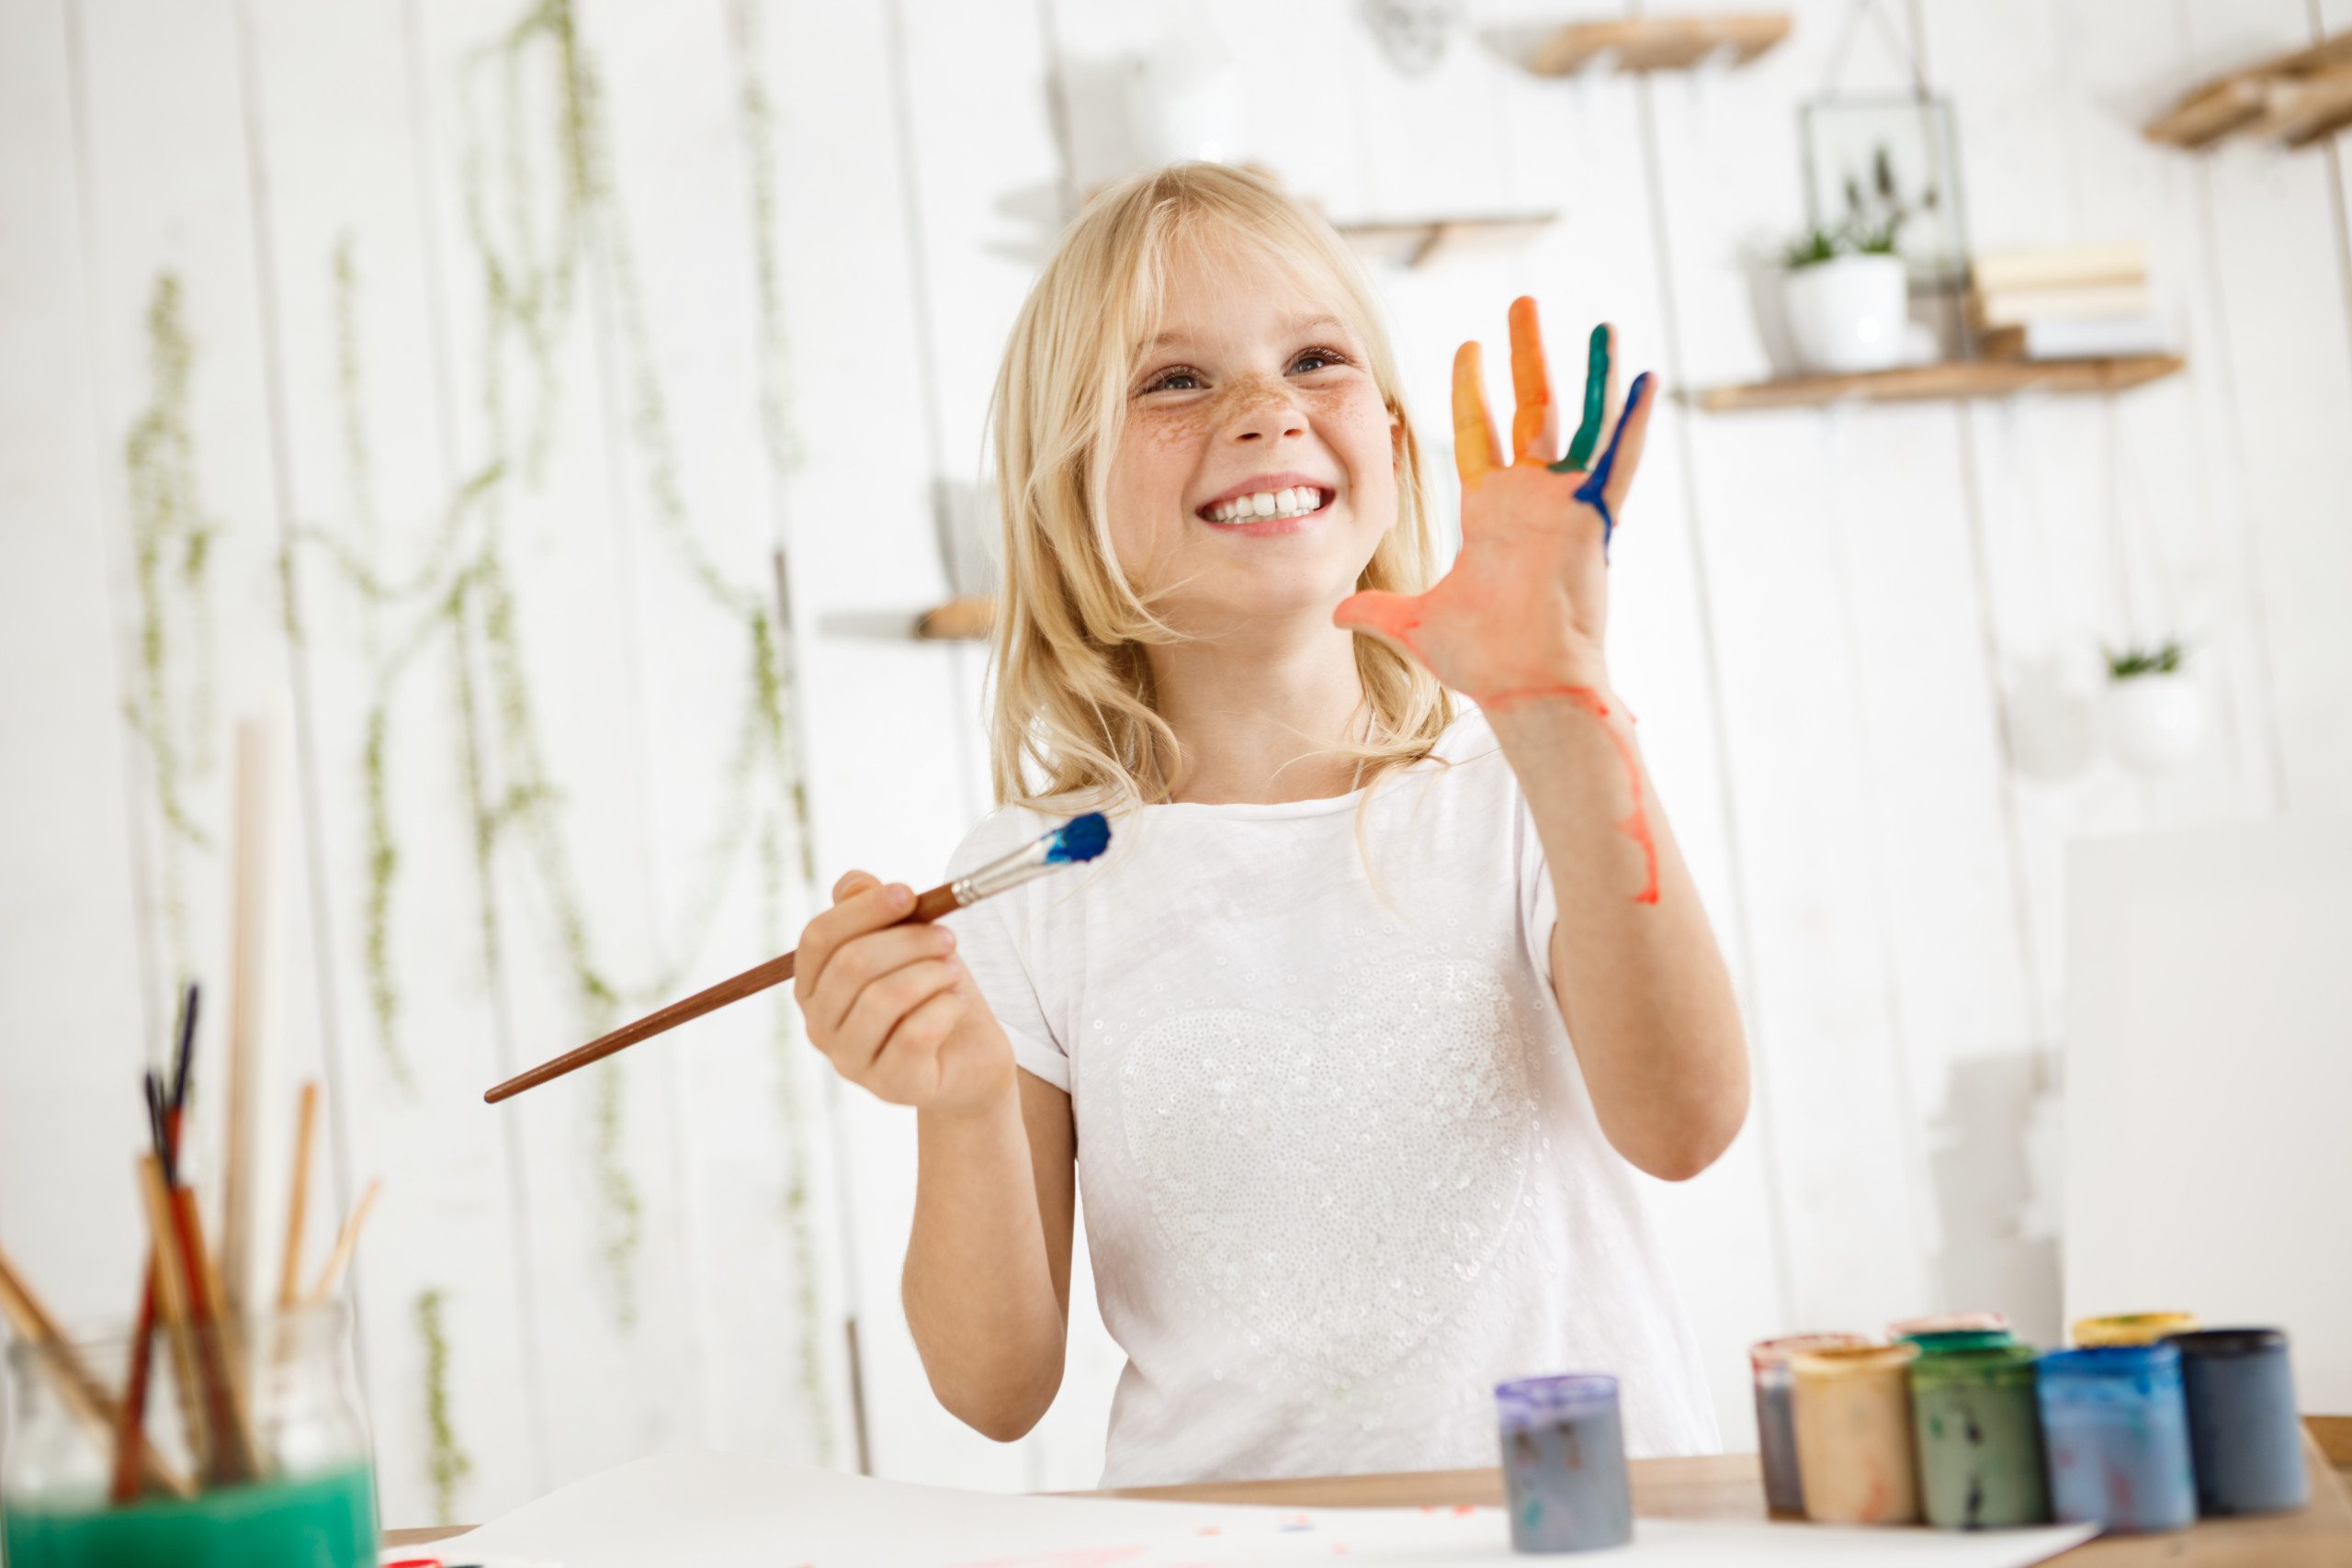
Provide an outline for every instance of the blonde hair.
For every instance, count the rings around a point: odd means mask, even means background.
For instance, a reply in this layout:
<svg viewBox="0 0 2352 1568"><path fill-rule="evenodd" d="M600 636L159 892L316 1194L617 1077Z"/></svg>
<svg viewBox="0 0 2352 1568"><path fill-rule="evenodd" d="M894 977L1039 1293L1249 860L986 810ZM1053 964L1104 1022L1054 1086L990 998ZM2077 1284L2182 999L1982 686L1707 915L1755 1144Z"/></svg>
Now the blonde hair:
<svg viewBox="0 0 2352 1568"><path fill-rule="evenodd" d="M1128 581L1117 561L1107 518L1107 490L1137 351L1157 333L1169 261L1179 243L1211 237L1256 246L1278 263L1329 285L1365 345L1370 373L1396 427L1397 522L1382 537L1356 586L1411 593L1428 587L1438 563L1429 487L1378 304L1345 243L1329 225L1258 174L1195 162L1136 177L1095 197L1071 226L1026 300L1012 331L991 402L1003 572L992 643L991 780L1000 805L1073 797L1109 810L1168 801L1183 765L1179 740L1157 710L1147 646L1182 640ZM1357 757L1359 784L1429 755L1454 713L1449 694L1428 671L1374 638L1358 634L1354 652L1367 712L1364 739L1330 747L1330 754Z"/></svg>

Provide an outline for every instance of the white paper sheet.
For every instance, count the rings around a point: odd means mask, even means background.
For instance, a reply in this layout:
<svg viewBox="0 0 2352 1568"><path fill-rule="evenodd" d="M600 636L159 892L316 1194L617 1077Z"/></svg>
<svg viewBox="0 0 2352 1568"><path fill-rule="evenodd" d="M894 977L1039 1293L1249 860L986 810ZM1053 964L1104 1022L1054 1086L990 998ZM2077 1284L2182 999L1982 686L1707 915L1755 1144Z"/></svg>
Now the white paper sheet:
<svg viewBox="0 0 2352 1568"><path fill-rule="evenodd" d="M742 1456L678 1453L644 1459L565 1488L435 1550L452 1564L492 1554L553 1561L567 1568L1184 1568L1348 1560L1401 1568L1515 1562L1502 1511L1491 1508L1295 1509L983 1494L876 1481ZM1630 1548L1575 1559L1637 1562L1645 1568L1759 1568L1821 1563L1894 1568L2026 1568L2090 1537L2089 1526L1984 1533L1643 1518Z"/></svg>

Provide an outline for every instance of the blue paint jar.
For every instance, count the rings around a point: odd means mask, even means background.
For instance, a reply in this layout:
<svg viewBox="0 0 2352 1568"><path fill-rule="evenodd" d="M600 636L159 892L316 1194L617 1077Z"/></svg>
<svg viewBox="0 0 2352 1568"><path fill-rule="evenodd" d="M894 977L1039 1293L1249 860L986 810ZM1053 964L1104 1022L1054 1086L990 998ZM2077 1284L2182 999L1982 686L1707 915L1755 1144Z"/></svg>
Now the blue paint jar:
<svg viewBox="0 0 2352 1568"><path fill-rule="evenodd" d="M2053 1513L2060 1522L2098 1522L2112 1532L2137 1533L2182 1529L2195 1523L2197 1505L2178 1350L2167 1343L2086 1348L2049 1353L2038 1364L2038 1391Z"/></svg>
<svg viewBox="0 0 2352 1568"><path fill-rule="evenodd" d="M1632 1540L1632 1507L1616 1378L1603 1374L1571 1374L1506 1382L1496 1388L1505 1483L1514 1551L1532 1553L1569 1552L1624 1545Z"/></svg>
<svg viewBox="0 0 2352 1568"><path fill-rule="evenodd" d="M2308 1500L2308 1482L2285 1333L2268 1328L2222 1329L2177 1334L2165 1341L2179 1351L2199 1511L2212 1517L2300 1509Z"/></svg>

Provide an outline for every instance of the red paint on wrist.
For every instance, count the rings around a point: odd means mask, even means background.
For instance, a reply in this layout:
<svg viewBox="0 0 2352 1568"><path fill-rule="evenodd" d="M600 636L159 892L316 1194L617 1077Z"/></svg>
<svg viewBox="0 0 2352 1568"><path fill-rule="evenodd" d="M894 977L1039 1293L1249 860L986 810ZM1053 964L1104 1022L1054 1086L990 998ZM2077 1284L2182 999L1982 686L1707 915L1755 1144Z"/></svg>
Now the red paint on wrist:
<svg viewBox="0 0 2352 1568"><path fill-rule="evenodd" d="M1630 739L1607 723L1612 710L1593 687L1564 685L1502 692L1480 698L1481 705L1491 712L1501 712L1529 702L1555 697L1568 700L1600 724L1625 769L1633 802L1630 813L1615 826L1642 851L1646 874L1643 888L1634 896L1634 901L1655 906L1660 901L1659 863L1655 839L1647 820L1640 763Z"/></svg>

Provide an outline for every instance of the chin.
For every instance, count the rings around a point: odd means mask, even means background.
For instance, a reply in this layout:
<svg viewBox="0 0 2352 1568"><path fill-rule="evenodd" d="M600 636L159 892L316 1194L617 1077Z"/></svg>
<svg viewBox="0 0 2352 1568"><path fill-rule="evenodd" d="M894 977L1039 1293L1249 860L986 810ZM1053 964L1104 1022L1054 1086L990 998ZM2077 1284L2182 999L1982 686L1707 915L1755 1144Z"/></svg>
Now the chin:
<svg viewBox="0 0 2352 1568"><path fill-rule="evenodd" d="M1362 570L1306 570L1302 562L1302 570L1264 571L1244 580L1200 583L1196 593L1189 595L1182 612L1187 621L1204 626L1247 626L1253 623L1310 617L1325 621L1341 601L1352 593Z"/></svg>

